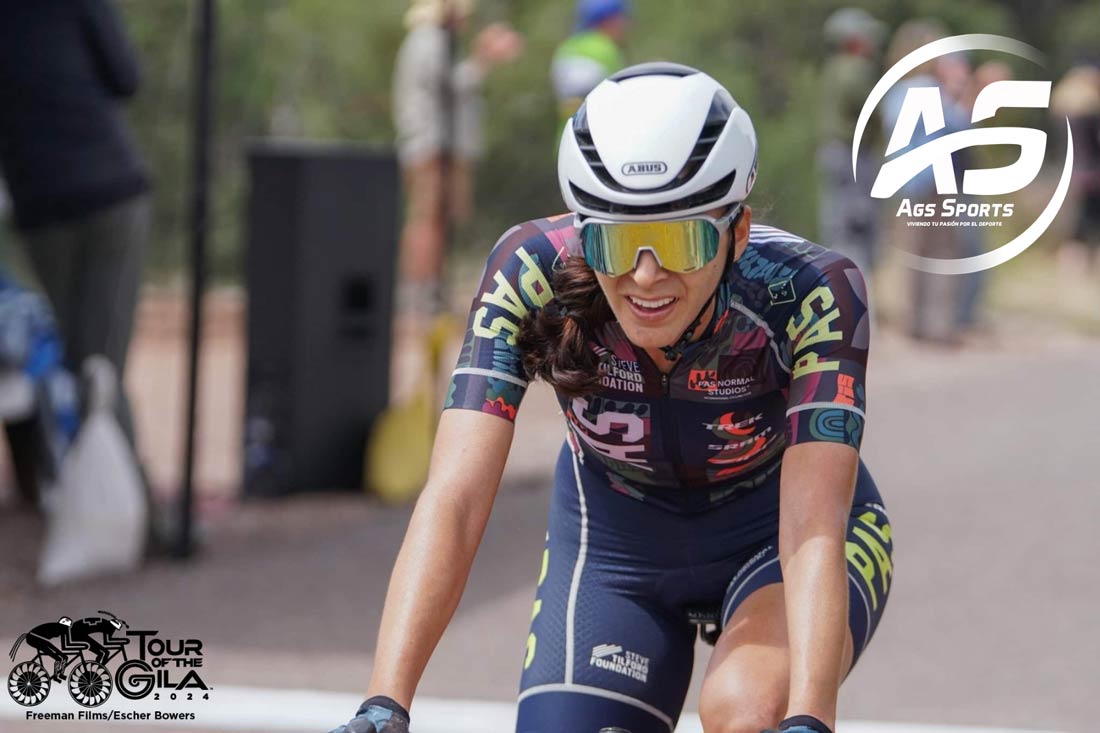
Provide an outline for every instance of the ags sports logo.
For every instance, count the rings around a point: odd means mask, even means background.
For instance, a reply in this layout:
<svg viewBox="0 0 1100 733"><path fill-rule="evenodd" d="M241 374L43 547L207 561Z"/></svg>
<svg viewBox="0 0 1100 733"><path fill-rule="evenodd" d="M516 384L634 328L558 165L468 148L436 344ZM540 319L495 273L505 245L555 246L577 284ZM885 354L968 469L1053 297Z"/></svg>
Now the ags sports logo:
<svg viewBox="0 0 1100 733"><path fill-rule="evenodd" d="M891 199L918 176L931 169L936 195L956 197L960 192L953 154L968 149L1010 145L1020 149L1017 159L1007 166L981 169L969 168L961 172L961 193L970 199L945 198L932 201L902 199L896 208L896 217L908 217L908 226L1001 226L1001 219L1013 216L1014 204L986 201L982 198L1012 194L1029 186L1043 167L1047 151L1047 134L1041 130L1020 126L972 125L993 120L1001 110L1017 108L1046 109L1049 105L1051 81L994 80L978 92L969 116L971 127L936 136L947 129L941 88L928 84L907 87L886 151L887 160L881 167L871 190L872 198ZM852 144L853 178L858 178L856 166L860 143L872 114L891 89L916 69L940 57L971 51L994 51L1013 55L1043 66L1043 55L1035 48L1010 38L985 33L948 37L922 46L898 61L874 86L859 116ZM1067 150L1059 182L1050 201L1039 216L1011 240L986 253L958 259L925 257L902 251L907 266L930 273L965 274L988 269L1005 262L1024 251L1044 233L1060 210L1069 188L1073 164L1073 139L1066 119ZM930 139L915 147L910 147L919 126Z"/></svg>

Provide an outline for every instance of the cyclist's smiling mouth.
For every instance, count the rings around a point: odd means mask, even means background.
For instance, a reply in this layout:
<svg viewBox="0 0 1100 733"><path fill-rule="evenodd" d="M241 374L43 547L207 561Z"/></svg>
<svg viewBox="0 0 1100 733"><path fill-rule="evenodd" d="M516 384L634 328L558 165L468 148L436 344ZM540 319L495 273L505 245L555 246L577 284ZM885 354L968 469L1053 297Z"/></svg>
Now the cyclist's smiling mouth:
<svg viewBox="0 0 1100 733"><path fill-rule="evenodd" d="M636 346L655 352L663 347L678 341L713 292L722 269L722 258L729 249L723 247L722 254L699 270L684 274L672 272L661 267L651 253L643 251L634 270L619 277L612 277L597 273L602 289L615 316L628 339Z"/></svg>
<svg viewBox="0 0 1100 733"><path fill-rule="evenodd" d="M697 317L704 326L712 316L714 303L710 302L730 258L735 259L747 244L751 211L744 206L745 216L723 234L717 255L699 269L685 273L673 272L662 267L651 251L641 251L633 270L617 277L594 272L615 317L627 338L634 346L644 349L660 364L668 365L663 356L663 348L678 342ZM716 218L726 212L723 207L706 213ZM696 339L702 335L704 328L698 327L693 334Z"/></svg>
<svg viewBox="0 0 1100 733"><path fill-rule="evenodd" d="M625 295L624 299L635 316L640 320L647 323L659 323L671 315L681 299L673 295L664 296L640 295Z"/></svg>

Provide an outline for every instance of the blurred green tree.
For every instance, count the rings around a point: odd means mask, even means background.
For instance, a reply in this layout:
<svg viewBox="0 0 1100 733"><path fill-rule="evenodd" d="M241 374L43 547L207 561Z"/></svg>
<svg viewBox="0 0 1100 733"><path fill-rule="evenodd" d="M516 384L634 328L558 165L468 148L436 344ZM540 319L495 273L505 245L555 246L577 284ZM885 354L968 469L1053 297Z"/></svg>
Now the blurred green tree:
<svg viewBox="0 0 1100 733"><path fill-rule="evenodd" d="M632 63L663 58L698 66L725 83L754 119L760 141L760 174L752 199L758 218L812 237L816 232L816 176L813 163L817 132L818 70L828 50L820 30L829 13L845 4L862 6L894 27L911 17L937 17L953 32L1001 33L1037 43L1052 37L1066 40L1050 49L1054 72L1064 71L1078 52L1095 47L1100 34L1100 10L1095 3L1042 0L1045 23L1035 24L1033 3L986 0L866 0L847 4L830 0L773 0L768 3L733 3L728 0L636 0L634 30L627 54ZM404 0L244 0L219 3L217 58L217 130L213 201L212 268L217 276L235 278L240 258L245 187L244 154L250 138L274 136L351 140L377 145L392 144L390 88L394 56L403 36ZM520 61L494 73L489 80L488 151L478 177L478 216L461 238L461 249L482 253L514 222L560 210L554 166L558 131L555 107L548 81L548 63L555 46L572 30L572 3L564 0L482 0L480 20L507 20L527 35L528 47ZM145 87L130 112L157 181L156 238L150 265L163 278L183 263L188 165L193 3L183 0L120 0L145 64Z"/></svg>

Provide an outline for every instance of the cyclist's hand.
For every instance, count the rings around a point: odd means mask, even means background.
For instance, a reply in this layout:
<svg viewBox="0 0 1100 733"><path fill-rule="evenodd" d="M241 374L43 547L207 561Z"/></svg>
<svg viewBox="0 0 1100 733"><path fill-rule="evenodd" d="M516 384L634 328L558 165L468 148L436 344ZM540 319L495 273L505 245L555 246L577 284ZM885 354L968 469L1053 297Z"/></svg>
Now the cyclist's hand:
<svg viewBox="0 0 1100 733"><path fill-rule="evenodd" d="M497 22L489 25L480 31L474 41L473 54L480 64L487 69L513 61L522 54L525 43L524 36L519 33L506 23Z"/></svg>
<svg viewBox="0 0 1100 733"><path fill-rule="evenodd" d="M355 717L348 723L330 731L330 733L409 733L409 712L398 703L390 698L383 696L375 696L365 701L360 707Z"/></svg>
<svg viewBox="0 0 1100 733"><path fill-rule="evenodd" d="M788 718L781 722L778 730L761 731L761 733L832 733L831 729L821 721L811 716L800 715Z"/></svg>

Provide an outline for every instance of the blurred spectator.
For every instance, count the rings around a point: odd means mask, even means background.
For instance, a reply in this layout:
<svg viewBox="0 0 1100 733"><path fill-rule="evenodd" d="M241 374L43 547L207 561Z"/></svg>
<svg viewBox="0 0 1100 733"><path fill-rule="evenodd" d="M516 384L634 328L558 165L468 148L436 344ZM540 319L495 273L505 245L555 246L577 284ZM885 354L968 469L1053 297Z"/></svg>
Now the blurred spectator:
<svg viewBox="0 0 1100 733"><path fill-rule="evenodd" d="M958 342L957 308L959 284L954 277L913 271L909 331L913 338L947 344ZM896 229L892 236L908 251L916 255L930 258L953 259L959 256L961 249L959 228L950 226L908 227L903 219L896 219ZM911 71L886 94L881 107L885 136L888 141L897 123L909 89L921 87L939 87L936 61L932 60L920 65ZM898 28L890 42L887 63L891 67L906 55L931 42L950 35L938 21L918 19L908 21ZM901 153L968 126L969 117L960 106L941 94L944 110L944 128L929 135L923 133L924 125L919 125L909 144ZM898 193L916 206L921 203L938 207L940 202L931 166L912 178Z"/></svg>
<svg viewBox="0 0 1100 733"><path fill-rule="evenodd" d="M47 530L39 557L37 577L43 585L136 568L142 557L148 529L148 500L135 455L114 414L118 401L118 375L106 357L94 354L83 363L85 405L82 411L76 377L63 364L63 349L52 312L42 296L26 290L0 270L0 421L6 427L20 490L45 510Z"/></svg>
<svg viewBox="0 0 1100 733"><path fill-rule="evenodd" d="M1070 239L1064 242L1059 253L1060 266L1064 276L1079 278L1081 272L1100 272L1100 66L1092 59L1069 70L1053 91L1051 109L1056 119L1056 128L1059 132L1065 128L1060 120L1068 117L1073 139L1074 166L1071 187L1071 210L1076 210L1075 225Z"/></svg>
<svg viewBox="0 0 1100 733"><path fill-rule="evenodd" d="M974 72L967 54L955 53L936 59L935 73L939 82L947 127L951 129L964 129L969 127L975 100L982 88L988 84L1011 78L1011 70L1001 62L989 62ZM955 276L955 324L958 336L977 330L980 326L980 310L987 282L987 271ZM988 230L979 227L975 218L970 218L966 223L971 225L957 228L957 258L977 257L985 251L985 238ZM965 169L996 167L993 161L988 159L988 147L976 146L956 151L952 157L956 180L961 182ZM961 192L956 197L957 201L964 204L977 203L973 197Z"/></svg>
<svg viewBox="0 0 1100 733"><path fill-rule="evenodd" d="M0 30L0 166L12 199L15 226L19 230L37 276L50 299L65 348L65 365L75 374L88 356L102 353L122 375L129 345L149 230L149 178L118 104L134 94L138 86L139 66L120 17L107 0L38 0L8 4ZM128 406L124 396L119 401L119 419L131 441L133 436Z"/></svg>
<svg viewBox="0 0 1100 733"><path fill-rule="evenodd" d="M629 30L631 8L628 0L577 0L575 32L557 48L552 60L551 78L559 106L560 120L562 124L577 110L584 97L603 80L625 66L622 50Z"/></svg>
<svg viewBox="0 0 1100 733"><path fill-rule="evenodd" d="M522 51L524 39L506 24L491 24L478 33L473 44L473 54L451 66L455 36L465 30L475 6L475 0L413 0L405 18L408 32L396 58L393 94L398 153L403 172L406 214L401 240L401 311L431 315L444 309L441 286L448 225L453 221L460 223L469 218L472 206L472 165L482 155L482 83L486 73L496 65L513 61Z"/></svg>
<svg viewBox="0 0 1100 733"><path fill-rule="evenodd" d="M869 279L875 262L875 251L879 236L879 205L870 195L874 174L873 135L862 144L856 163L859 180L853 180L851 165L851 145L860 112L878 78L878 65L874 60L885 33L885 26L862 9L843 8L830 15L823 29L832 51L821 74L820 139L818 161L820 179L819 218L822 244L847 255Z"/></svg>
<svg viewBox="0 0 1100 733"><path fill-rule="evenodd" d="M0 421L6 427L19 487L26 498L38 500L58 478L62 460L76 435L79 424L79 408L75 378L63 364L63 349L52 312L42 296L24 288L0 270Z"/></svg>

